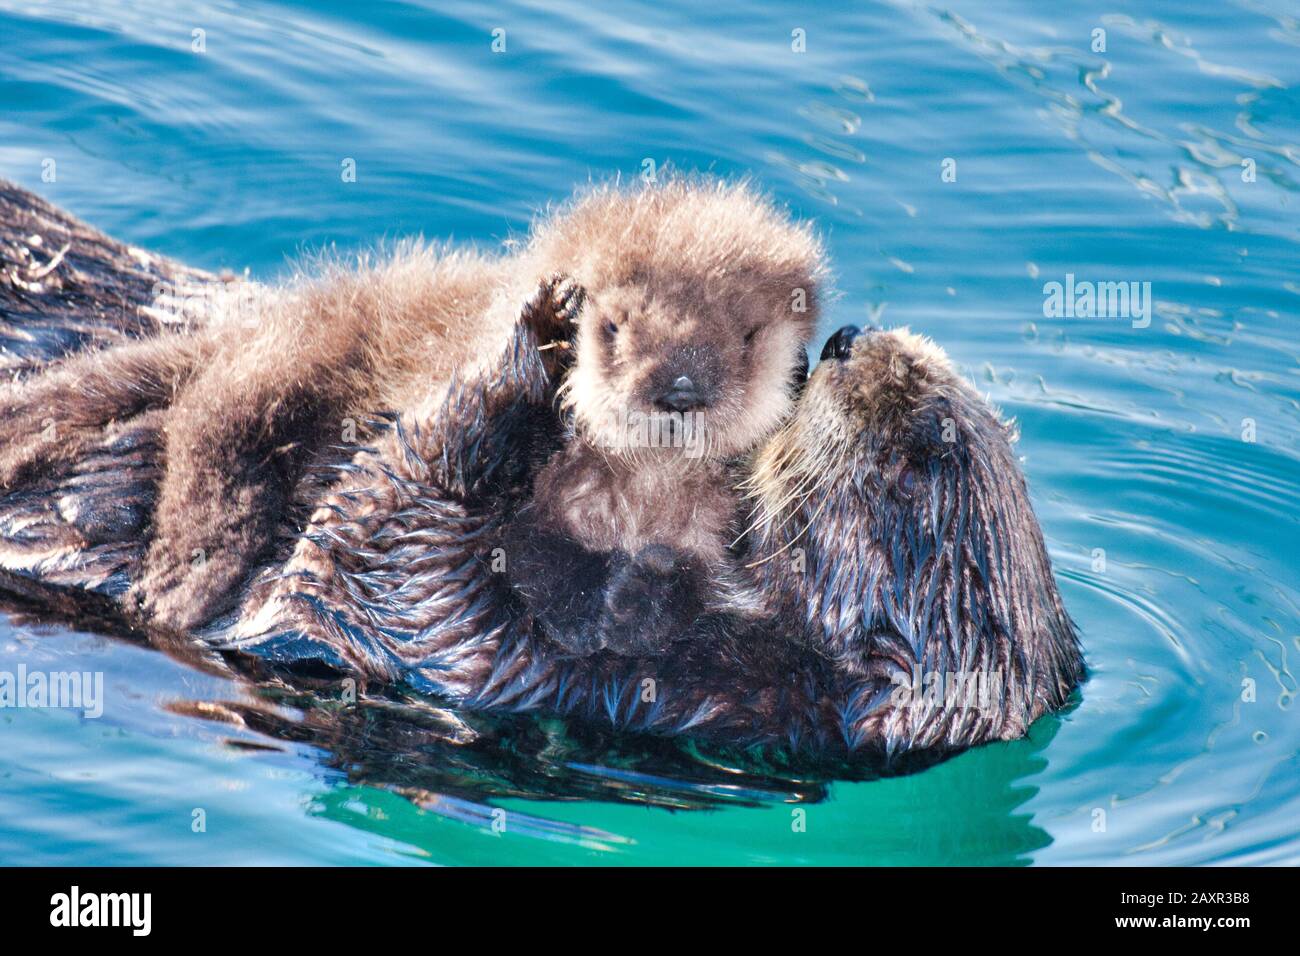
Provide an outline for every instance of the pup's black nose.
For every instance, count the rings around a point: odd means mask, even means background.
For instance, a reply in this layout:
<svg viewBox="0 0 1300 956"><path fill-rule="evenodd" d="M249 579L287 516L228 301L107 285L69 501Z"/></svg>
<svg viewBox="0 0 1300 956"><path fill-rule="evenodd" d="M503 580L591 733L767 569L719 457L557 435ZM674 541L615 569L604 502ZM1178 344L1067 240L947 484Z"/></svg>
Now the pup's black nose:
<svg viewBox="0 0 1300 956"><path fill-rule="evenodd" d="M820 358L824 360L831 358L843 360L849 356L853 342L861 333L861 329L852 325L846 325L837 330L827 341L822 351Z"/></svg>
<svg viewBox="0 0 1300 956"><path fill-rule="evenodd" d="M663 409L681 412L686 412L703 404L702 395L690 378L686 374L676 378L669 389L656 397L655 404Z"/></svg>

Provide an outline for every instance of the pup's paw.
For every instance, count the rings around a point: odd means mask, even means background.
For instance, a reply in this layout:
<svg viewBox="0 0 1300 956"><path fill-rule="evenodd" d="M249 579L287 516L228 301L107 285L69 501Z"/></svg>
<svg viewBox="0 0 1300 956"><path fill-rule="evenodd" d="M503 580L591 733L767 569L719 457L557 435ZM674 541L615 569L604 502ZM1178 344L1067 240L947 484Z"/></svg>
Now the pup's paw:
<svg viewBox="0 0 1300 956"><path fill-rule="evenodd" d="M574 325L585 301L585 288L572 279L559 273L543 284L543 288L550 288L550 303L555 322L562 330L566 337L571 335L574 330Z"/></svg>
<svg viewBox="0 0 1300 956"><path fill-rule="evenodd" d="M520 323L530 330L546 358L548 368L553 372L567 366L571 360L572 346L576 318L581 310L585 294L583 287L566 276L555 274L540 283L531 298L526 301L521 310Z"/></svg>
<svg viewBox="0 0 1300 956"><path fill-rule="evenodd" d="M687 570L671 548L661 545L650 545L641 550L611 576L605 599L605 614L601 629L607 648L617 653L632 656L656 656L665 652L670 644L683 637L699 610L694 590L689 586Z"/></svg>

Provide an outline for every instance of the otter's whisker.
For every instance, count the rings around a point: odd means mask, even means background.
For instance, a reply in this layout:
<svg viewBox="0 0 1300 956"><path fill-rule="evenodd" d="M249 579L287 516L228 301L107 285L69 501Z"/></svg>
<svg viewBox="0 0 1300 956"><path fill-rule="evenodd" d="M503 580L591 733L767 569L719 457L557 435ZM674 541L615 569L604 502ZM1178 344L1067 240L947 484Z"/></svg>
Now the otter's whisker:
<svg viewBox="0 0 1300 956"><path fill-rule="evenodd" d="M831 499L828 495L810 517L803 529L781 548L767 557L745 565L746 568L755 568L772 560L780 555L790 548L806 533Z"/></svg>

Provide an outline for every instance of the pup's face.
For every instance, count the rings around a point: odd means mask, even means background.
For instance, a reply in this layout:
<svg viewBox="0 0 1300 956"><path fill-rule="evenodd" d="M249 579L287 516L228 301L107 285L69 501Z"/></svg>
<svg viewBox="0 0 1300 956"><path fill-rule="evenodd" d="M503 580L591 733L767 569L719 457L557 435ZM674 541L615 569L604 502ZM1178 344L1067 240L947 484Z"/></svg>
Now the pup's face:
<svg viewBox="0 0 1300 956"><path fill-rule="evenodd" d="M633 270L623 282L590 286L578 321L577 360L565 383L565 400L583 437L617 455L679 454L711 458L735 455L754 447L786 418L807 371L804 344L813 320L812 307L799 289L741 274L698 274L685 267Z"/></svg>
<svg viewBox="0 0 1300 956"><path fill-rule="evenodd" d="M887 661L905 670L922 661L927 669L973 671L988 667L1017 644L1037 641L1063 654L1070 652L1074 634L1061 606L1042 539L1011 444L1012 434L986 403L957 375L944 353L929 340L903 330L862 332L849 328L832 336L790 422L763 447L750 481L762 551L779 555L762 566L770 587L784 589L826 651L851 670L862 672L870 660ZM795 573L780 565L791 548L804 549L806 564Z"/></svg>

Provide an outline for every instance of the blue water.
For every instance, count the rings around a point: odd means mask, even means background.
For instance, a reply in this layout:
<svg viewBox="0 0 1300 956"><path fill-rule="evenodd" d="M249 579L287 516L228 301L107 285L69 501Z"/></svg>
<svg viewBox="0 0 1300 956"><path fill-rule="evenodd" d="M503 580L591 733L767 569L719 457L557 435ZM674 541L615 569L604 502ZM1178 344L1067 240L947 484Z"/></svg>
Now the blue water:
<svg viewBox="0 0 1300 956"><path fill-rule="evenodd" d="M102 670L108 701L99 721L60 711L0 711L0 860L7 863L404 862L1300 863L1300 738L1294 668L1300 649L1297 500L1300 496L1300 7L1279 1L858 3L828 11L798 4L475 4L0 2L0 172L121 238L201 266L274 278L296 254L332 243L349 250L412 232L490 245L526 229L532 213L585 181L672 167L752 177L827 235L839 288L822 330L871 318L932 334L991 399L1021 422L1024 465L1069 609L1080 624L1092 676L1072 713L1038 724L1030 740L979 749L921 774L884 781L831 783L808 803L805 833L779 799L677 814L624 801L491 799L530 823L498 834L455 800L429 810L338 769L326 749L181 715L173 701L245 699L246 689L115 639L17 623L0 631L0 668ZM1151 321L1044 317L1044 283L1078 280L1151 282Z"/></svg>

